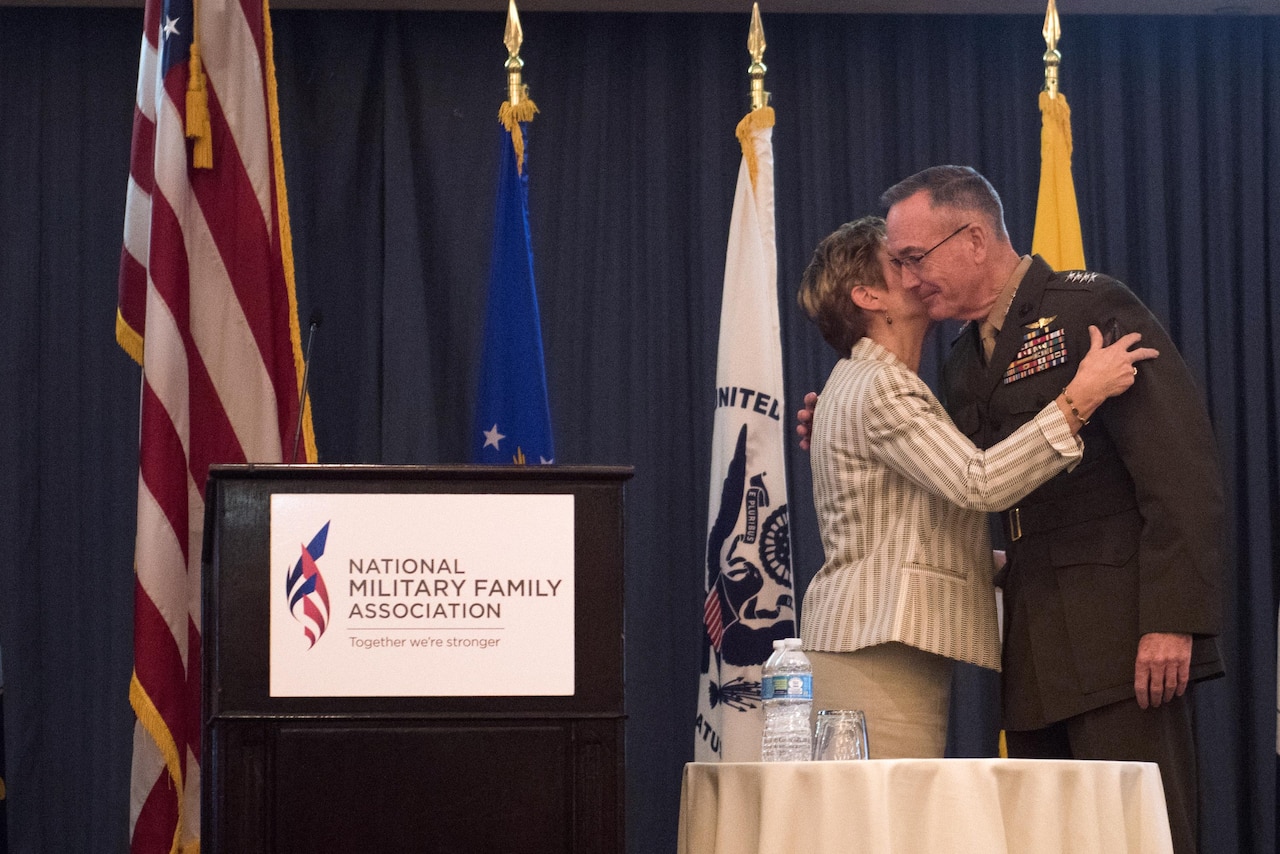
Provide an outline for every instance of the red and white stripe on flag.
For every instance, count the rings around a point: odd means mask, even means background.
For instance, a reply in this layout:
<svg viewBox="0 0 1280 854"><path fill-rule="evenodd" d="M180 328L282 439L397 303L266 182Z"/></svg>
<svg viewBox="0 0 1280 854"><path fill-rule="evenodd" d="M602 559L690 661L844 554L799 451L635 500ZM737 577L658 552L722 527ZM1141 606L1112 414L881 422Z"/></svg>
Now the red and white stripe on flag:
<svg viewBox="0 0 1280 854"><path fill-rule="evenodd" d="M129 694L136 713L131 803L131 849L134 854L199 850L201 741L201 659L200 566L205 482L210 463L279 462L293 449L302 362L271 53L270 25L265 0L195 0L147 0L139 70L116 327L119 344L142 365L136 553L134 668ZM194 169L185 127L193 34L206 77L213 168ZM309 417L304 423L306 460L316 459Z"/></svg>

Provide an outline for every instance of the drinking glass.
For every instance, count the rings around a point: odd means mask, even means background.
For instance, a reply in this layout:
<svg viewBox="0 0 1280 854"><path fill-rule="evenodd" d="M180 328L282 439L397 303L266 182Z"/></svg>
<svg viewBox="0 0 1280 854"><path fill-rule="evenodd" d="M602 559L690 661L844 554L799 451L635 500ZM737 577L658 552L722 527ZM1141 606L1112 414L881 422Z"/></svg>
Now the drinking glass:
<svg viewBox="0 0 1280 854"><path fill-rule="evenodd" d="M869 746L864 713L859 710L820 710L817 715L814 753L812 757L816 760L856 760L869 758Z"/></svg>

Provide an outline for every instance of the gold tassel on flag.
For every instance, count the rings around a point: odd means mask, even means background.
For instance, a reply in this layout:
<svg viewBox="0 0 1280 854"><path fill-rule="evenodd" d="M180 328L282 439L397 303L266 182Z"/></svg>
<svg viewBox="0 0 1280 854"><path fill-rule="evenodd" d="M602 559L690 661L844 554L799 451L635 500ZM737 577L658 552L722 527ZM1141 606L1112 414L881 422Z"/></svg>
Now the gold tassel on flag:
<svg viewBox="0 0 1280 854"><path fill-rule="evenodd" d="M753 186L757 184L758 172L758 158L756 154L753 138L758 131L773 127L775 123L775 115L772 107L764 107L760 109L754 109L741 120L736 129L736 135L740 143L743 155L746 160L751 181Z"/></svg>
<svg viewBox="0 0 1280 854"><path fill-rule="evenodd" d="M190 50L188 87L186 94L186 118L185 133L187 138L194 140L192 155L193 168L212 169L213 163L210 117L208 103L207 78L203 71L201 59L198 22L199 18L199 0L194 0L193 5L193 36Z"/></svg>

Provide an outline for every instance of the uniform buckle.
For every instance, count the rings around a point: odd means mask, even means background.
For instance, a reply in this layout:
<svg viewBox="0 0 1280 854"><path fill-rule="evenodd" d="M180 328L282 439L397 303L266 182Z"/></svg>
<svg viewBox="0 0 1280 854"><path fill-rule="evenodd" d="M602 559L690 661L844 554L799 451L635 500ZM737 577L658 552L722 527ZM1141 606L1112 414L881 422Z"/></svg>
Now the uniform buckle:
<svg viewBox="0 0 1280 854"><path fill-rule="evenodd" d="M1008 531L1010 542L1015 542L1021 539L1022 535L1022 531L1020 521L1020 512L1017 506L1006 512Z"/></svg>

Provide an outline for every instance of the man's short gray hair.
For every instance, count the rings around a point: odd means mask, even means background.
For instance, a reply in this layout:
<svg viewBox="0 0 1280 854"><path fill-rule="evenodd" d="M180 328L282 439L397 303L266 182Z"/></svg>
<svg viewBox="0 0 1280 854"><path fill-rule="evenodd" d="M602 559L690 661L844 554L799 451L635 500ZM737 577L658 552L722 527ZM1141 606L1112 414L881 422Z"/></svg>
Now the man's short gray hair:
<svg viewBox="0 0 1280 854"><path fill-rule="evenodd" d="M982 213L998 236L1007 240L1008 236L1004 222L1003 207L997 192L987 179L970 166L942 165L928 168L897 183L882 194L881 201L887 208L922 191L928 192L931 208L941 207Z"/></svg>

